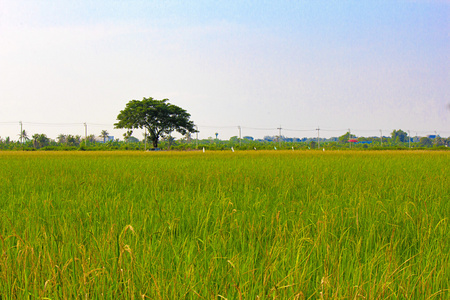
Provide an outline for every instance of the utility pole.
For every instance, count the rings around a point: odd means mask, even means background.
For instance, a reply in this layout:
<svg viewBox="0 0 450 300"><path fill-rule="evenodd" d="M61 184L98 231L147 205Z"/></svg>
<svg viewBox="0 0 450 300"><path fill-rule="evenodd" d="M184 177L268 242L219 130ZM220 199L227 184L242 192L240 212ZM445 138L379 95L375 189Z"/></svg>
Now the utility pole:
<svg viewBox="0 0 450 300"><path fill-rule="evenodd" d="M23 145L23 126L22 121L18 122L20 123L20 129L21 127L20 132L19 138L20 136L20 141Z"/></svg>
<svg viewBox="0 0 450 300"><path fill-rule="evenodd" d="M382 130L380 130L380 135L381 143L381 147L383 147L383 139L381 138L383 138L382 134Z"/></svg>
<svg viewBox="0 0 450 300"><path fill-rule="evenodd" d="M238 126L239 134L239 144L241 147L241 126Z"/></svg>
<svg viewBox="0 0 450 300"><path fill-rule="evenodd" d="M410 130L408 130L408 134L409 148L411 148L411 141Z"/></svg>
<svg viewBox="0 0 450 300"><path fill-rule="evenodd" d="M87 124L85 121L84 125L85 129L85 145L87 148Z"/></svg>
<svg viewBox="0 0 450 300"><path fill-rule="evenodd" d="M351 132L350 128L348 129L349 135L349 145L351 149L351 141L350 143L351 136Z"/></svg>
<svg viewBox="0 0 450 300"><path fill-rule="evenodd" d="M320 137L319 132L320 130L319 125L317 129L316 129L318 133L317 140L318 145L318 149L320 149Z"/></svg>
<svg viewBox="0 0 450 300"><path fill-rule="evenodd" d="M281 126L281 124L279 128L277 128L279 131L279 147L281 151L281 128L282 130Z"/></svg>
<svg viewBox="0 0 450 300"><path fill-rule="evenodd" d="M196 126L196 149L198 149L198 127L196 124L195 128Z"/></svg>

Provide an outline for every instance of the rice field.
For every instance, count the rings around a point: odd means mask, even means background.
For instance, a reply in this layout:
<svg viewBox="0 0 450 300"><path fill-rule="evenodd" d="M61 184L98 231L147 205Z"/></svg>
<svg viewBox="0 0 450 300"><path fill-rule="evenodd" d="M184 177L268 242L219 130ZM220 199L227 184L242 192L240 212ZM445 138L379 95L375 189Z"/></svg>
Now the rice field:
<svg viewBox="0 0 450 300"><path fill-rule="evenodd" d="M0 152L0 299L345 299L450 299L450 174L450 153L437 151L344 151L232 151L224 152Z"/></svg>

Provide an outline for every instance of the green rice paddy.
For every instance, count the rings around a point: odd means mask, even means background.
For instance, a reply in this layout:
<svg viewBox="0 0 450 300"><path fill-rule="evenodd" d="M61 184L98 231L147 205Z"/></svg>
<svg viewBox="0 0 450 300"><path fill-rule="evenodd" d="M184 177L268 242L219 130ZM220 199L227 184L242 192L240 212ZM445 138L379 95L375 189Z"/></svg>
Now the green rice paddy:
<svg viewBox="0 0 450 300"><path fill-rule="evenodd" d="M32 152L0 152L0 299L303 299L450 299L450 153L437 151L360 151L239 151L233 152Z"/></svg>

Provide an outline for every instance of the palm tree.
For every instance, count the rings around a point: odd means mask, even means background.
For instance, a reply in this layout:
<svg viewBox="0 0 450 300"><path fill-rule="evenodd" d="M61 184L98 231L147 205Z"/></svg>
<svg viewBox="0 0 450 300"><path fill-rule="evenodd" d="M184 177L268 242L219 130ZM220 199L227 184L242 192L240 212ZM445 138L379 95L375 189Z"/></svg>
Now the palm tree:
<svg viewBox="0 0 450 300"><path fill-rule="evenodd" d="M109 135L110 134L106 131L108 130L102 130L100 136L101 137L103 138L103 142L106 143L106 139Z"/></svg>
<svg viewBox="0 0 450 300"><path fill-rule="evenodd" d="M25 141L29 140L28 134L27 134L25 130L21 130L23 131L19 134L19 137L22 143L23 143L24 139Z"/></svg>
<svg viewBox="0 0 450 300"><path fill-rule="evenodd" d="M39 134L35 133L37 134L35 134L32 136L33 142L33 146L36 148L38 148L38 144Z"/></svg>

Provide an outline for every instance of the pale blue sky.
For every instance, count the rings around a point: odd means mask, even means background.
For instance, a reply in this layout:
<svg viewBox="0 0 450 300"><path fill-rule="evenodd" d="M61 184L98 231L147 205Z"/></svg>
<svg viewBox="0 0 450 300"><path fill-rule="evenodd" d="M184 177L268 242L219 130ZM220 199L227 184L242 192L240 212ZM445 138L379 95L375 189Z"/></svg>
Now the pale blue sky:
<svg viewBox="0 0 450 300"><path fill-rule="evenodd" d="M278 134L277 127L306 131L283 130L281 134L291 137L316 136L314 129L320 126L322 136L340 136L349 128L359 136L378 135L381 128L386 136L394 129L411 130L412 136L439 133L443 136L450 136L450 1L135 1L44 1L0 0L0 136L16 139L20 120L29 133L45 133L54 138L60 133L84 134L82 123L87 122L89 134L99 134L102 129L107 129L118 138L123 131L112 129L117 115L129 100L146 97L169 98L170 102L186 109L200 129L199 137L206 138L219 131L219 139L238 134L237 126L242 126L242 134L258 137Z"/></svg>

